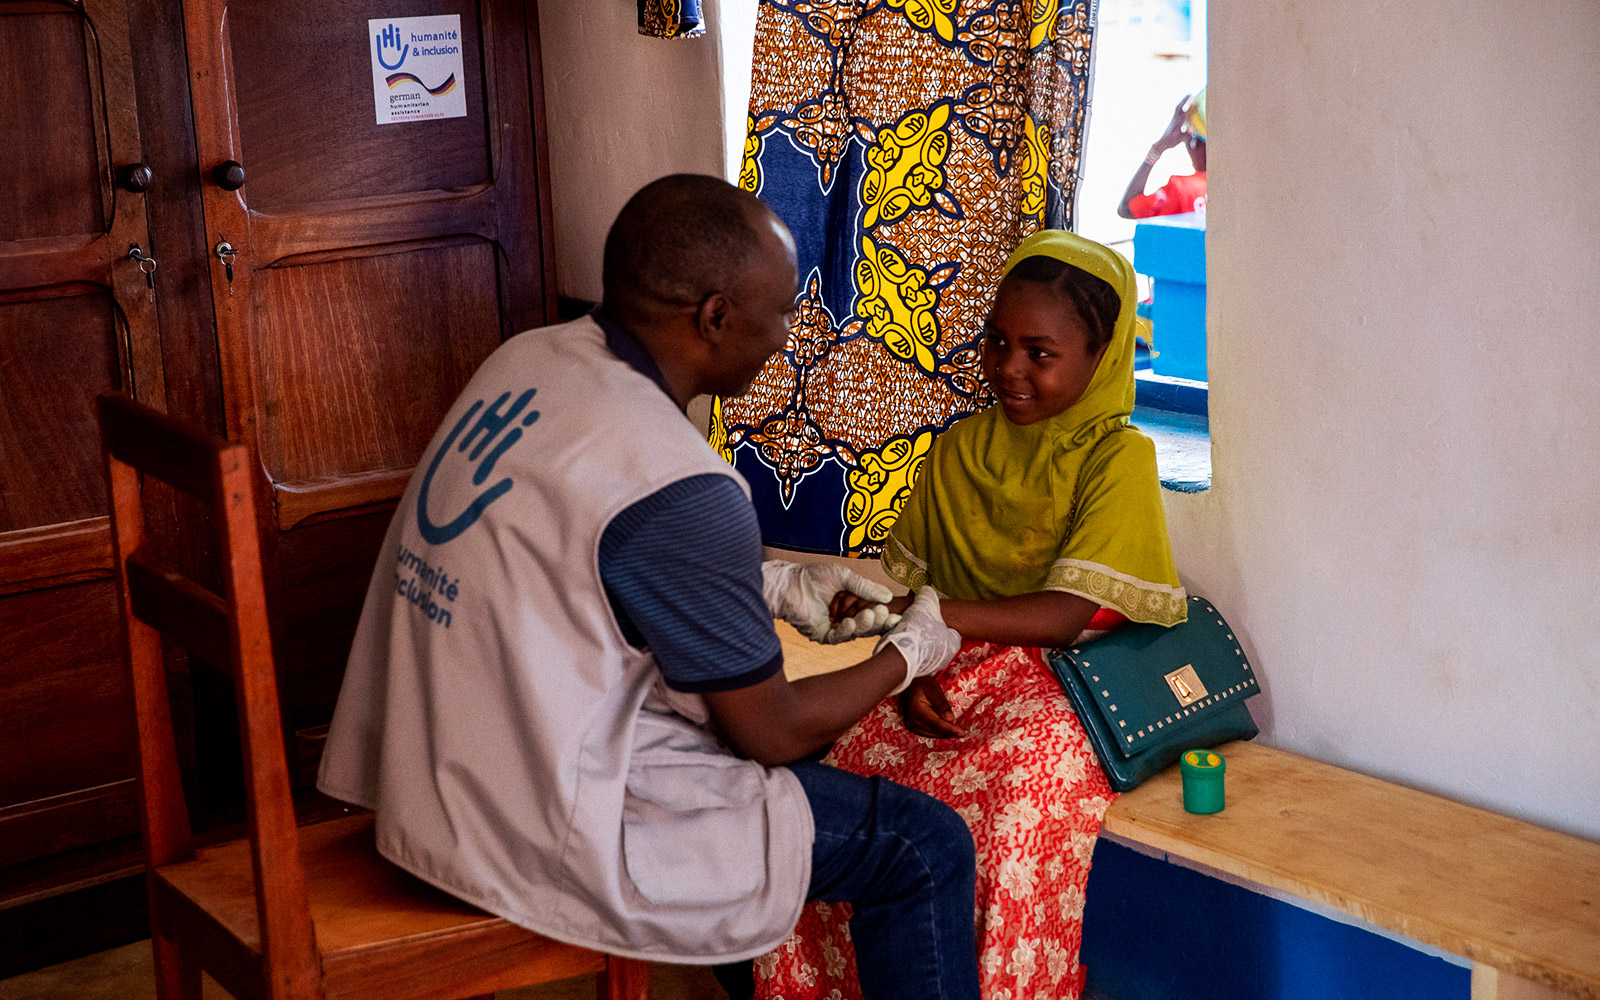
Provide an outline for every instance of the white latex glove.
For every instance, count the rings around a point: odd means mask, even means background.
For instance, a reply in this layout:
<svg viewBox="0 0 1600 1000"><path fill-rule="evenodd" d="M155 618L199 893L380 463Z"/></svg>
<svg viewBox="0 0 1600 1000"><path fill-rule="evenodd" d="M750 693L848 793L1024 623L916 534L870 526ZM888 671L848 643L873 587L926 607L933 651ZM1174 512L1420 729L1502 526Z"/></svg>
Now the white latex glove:
<svg viewBox="0 0 1600 1000"><path fill-rule="evenodd" d="M863 577L836 563L826 562L801 565L779 560L768 560L763 563L763 596L773 616L788 622L811 640L831 644L882 631L892 616L885 605L894 595L889 588ZM841 589L876 604L834 626L830 621L829 604Z"/></svg>
<svg viewBox="0 0 1600 1000"><path fill-rule="evenodd" d="M945 625L941 615L939 594L931 585L916 590L915 598L897 626L880 640L875 649L880 652L886 645L899 649L907 664L906 679L890 693L898 694L906 689L915 678L933 674L944 668L959 650L961 641L958 633Z"/></svg>

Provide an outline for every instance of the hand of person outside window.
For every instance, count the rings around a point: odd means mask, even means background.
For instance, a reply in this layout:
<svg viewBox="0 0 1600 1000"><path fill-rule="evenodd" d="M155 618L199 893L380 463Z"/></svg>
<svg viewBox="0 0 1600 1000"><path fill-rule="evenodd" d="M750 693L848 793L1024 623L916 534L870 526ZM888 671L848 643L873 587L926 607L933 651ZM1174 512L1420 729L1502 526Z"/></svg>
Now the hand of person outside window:
<svg viewBox="0 0 1600 1000"><path fill-rule="evenodd" d="M1163 134L1152 147L1152 153L1163 152L1184 142L1188 131L1188 123L1189 107L1194 95L1189 95L1178 102L1172 118Z"/></svg>

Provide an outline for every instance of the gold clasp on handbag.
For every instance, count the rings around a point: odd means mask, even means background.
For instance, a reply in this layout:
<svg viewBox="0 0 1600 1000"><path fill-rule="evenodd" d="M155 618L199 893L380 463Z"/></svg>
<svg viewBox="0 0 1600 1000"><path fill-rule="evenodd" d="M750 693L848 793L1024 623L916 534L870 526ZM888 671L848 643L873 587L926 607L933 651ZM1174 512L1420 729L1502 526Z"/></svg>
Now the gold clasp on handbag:
<svg viewBox="0 0 1600 1000"><path fill-rule="evenodd" d="M1187 664L1181 668L1165 675L1165 680L1177 698L1181 707L1185 707L1206 697L1208 692L1191 665Z"/></svg>

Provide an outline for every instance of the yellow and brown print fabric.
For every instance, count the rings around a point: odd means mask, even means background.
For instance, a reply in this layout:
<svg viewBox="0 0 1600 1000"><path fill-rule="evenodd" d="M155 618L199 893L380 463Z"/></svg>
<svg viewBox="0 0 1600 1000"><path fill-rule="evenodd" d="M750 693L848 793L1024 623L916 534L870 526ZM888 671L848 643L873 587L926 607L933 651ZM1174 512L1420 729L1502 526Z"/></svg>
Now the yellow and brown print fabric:
<svg viewBox="0 0 1600 1000"><path fill-rule="evenodd" d="M712 440L750 482L768 545L876 557L935 436L956 420L992 402L979 368L982 325L1005 259L1022 237L1042 227L1069 229L1088 95L1093 2L1084 0L767 0L759 12L747 137L739 183L775 209L796 236L802 279L792 336L744 396L716 402Z"/></svg>
<svg viewBox="0 0 1600 1000"><path fill-rule="evenodd" d="M701 8L701 0L637 0L639 34L659 38L685 38L702 36L706 30Z"/></svg>

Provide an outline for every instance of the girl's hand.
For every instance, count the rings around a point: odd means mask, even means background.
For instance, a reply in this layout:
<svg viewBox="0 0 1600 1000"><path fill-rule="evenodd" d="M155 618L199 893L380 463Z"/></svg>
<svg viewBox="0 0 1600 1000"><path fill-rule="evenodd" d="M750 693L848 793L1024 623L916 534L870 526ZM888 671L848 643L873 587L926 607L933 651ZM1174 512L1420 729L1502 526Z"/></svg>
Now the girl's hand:
<svg viewBox="0 0 1600 1000"><path fill-rule="evenodd" d="M828 645L886 633L898 626L901 620L901 614L890 610L889 590L884 586L881 590L884 599L875 599L875 594L865 596L845 589L835 592L825 608L830 626L818 641ZM900 604L910 604L903 600Z"/></svg>
<svg viewBox="0 0 1600 1000"><path fill-rule="evenodd" d="M891 599L893 592L881 583L867 579L837 563L818 562L801 565L782 560L767 560L762 563L762 595L774 617L783 619L813 641L829 644L845 641L865 632L862 627L882 626L889 613L881 610L860 621L841 623L841 619L830 615L831 604L842 595L849 595L863 601L866 608L880 609L880 603Z"/></svg>
<svg viewBox="0 0 1600 1000"><path fill-rule="evenodd" d="M967 734L955 721L953 711L935 677L923 677L915 679L900 697L900 706L906 726L914 734L933 739L962 737Z"/></svg>
<svg viewBox="0 0 1600 1000"><path fill-rule="evenodd" d="M832 623L837 624L845 619L853 617L862 611L879 603L871 601L845 590L836 593L829 606L829 613ZM910 605L914 595L906 594L888 601L885 605L891 615L901 615Z"/></svg>

